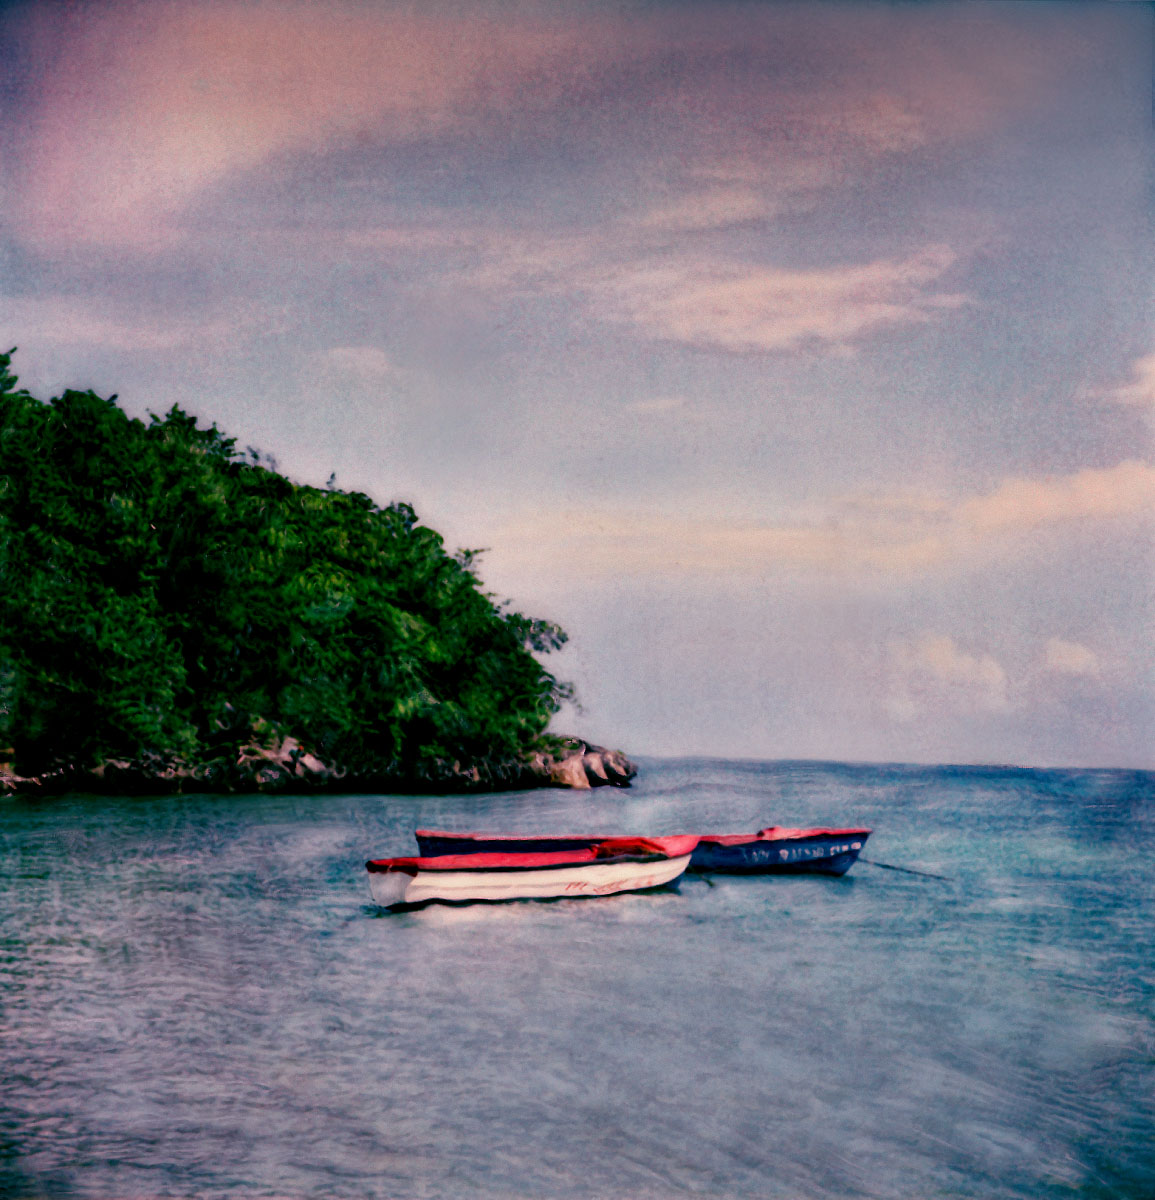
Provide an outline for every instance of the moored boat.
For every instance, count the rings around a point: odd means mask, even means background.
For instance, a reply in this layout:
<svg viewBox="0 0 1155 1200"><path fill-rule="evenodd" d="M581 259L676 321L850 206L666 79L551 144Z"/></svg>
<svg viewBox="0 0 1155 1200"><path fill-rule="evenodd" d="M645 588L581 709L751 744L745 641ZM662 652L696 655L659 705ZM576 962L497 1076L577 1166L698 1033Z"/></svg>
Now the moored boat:
<svg viewBox="0 0 1155 1200"><path fill-rule="evenodd" d="M839 876L845 874L854 863L871 832L869 828L795 828L771 826L752 834L702 835L691 859L691 869L706 872L747 874L761 873L784 874L814 873Z"/></svg>
<svg viewBox="0 0 1155 1200"><path fill-rule="evenodd" d="M753 833L700 835L690 861L690 870L703 872L842 875L852 867L871 832L870 828L799 828L771 826ZM527 835L496 833L461 833L417 829L416 836L422 855L433 856L479 852L497 853L504 852L545 853L584 850L606 839L597 835Z"/></svg>
<svg viewBox="0 0 1155 1200"><path fill-rule="evenodd" d="M386 908L406 908L432 901L461 902L601 896L661 887L677 879L686 869L698 838L691 836L649 838L628 837L597 839L582 848L529 852L506 845L502 851L453 853L372 860L366 863L373 901Z"/></svg>

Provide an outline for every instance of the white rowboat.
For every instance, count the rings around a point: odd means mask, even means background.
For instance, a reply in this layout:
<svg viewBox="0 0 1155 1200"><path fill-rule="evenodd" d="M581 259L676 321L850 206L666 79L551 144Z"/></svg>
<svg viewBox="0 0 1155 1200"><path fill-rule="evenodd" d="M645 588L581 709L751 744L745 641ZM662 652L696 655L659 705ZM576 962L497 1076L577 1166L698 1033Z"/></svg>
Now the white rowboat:
<svg viewBox="0 0 1155 1200"><path fill-rule="evenodd" d="M660 887L678 878L685 871L698 838L691 836L660 838L613 838L586 849L543 853L486 853L372 860L367 863L371 895L375 903L388 908L409 907L433 901L461 902L601 896Z"/></svg>

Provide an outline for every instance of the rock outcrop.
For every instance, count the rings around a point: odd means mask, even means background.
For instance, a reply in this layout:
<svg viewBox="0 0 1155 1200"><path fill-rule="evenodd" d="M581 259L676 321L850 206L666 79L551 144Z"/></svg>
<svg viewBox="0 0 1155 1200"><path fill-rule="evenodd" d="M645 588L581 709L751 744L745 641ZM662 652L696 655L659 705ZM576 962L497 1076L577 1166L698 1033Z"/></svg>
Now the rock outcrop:
<svg viewBox="0 0 1155 1200"><path fill-rule="evenodd" d="M320 758L291 737L265 736L248 741L232 754L194 765L145 755L136 760L109 760L92 769L62 767L35 777L18 777L7 764L0 763L0 793L57 794L70 791L83 792L150 794L213 792L436 792L512 790L539 787L564 787L583 789L599 786L628 787L638 769L624 754L574 738L549 738L549 749L536 750L525 760L488 760L464 766L460 762L426 764L419 773L402 773L384 766L376 771L355 773Z"/></svg>
<svg viewBox="0 0 1155 1200"><path fill-rule="evenodd" d="M637 773L637 768L621 751L609 749L572 738L563 739L558 754L537 753L531 758L530 769L545 783L552 786L582 789L606 785L627 787Z"/></svg>

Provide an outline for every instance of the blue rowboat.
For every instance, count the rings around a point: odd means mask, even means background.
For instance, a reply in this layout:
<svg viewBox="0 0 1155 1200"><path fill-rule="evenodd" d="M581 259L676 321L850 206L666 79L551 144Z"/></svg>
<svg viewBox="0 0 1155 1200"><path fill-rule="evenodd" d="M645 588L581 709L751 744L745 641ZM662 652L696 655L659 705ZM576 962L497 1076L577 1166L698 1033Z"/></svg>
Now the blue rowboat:
<svg viewBox="0 0 1155 1200"><path fill-rule="evenodd" d="M724 835L708 835L701 837L691 859L691 869L704 872L747 874L822 874L839 876L845 874L857 859L872 830L865 828L788 828L772 826L752 834Z"/></svg>
<svg viewBox="0 0 1155 1200"><path fill-rule="evenodd" d="M853 865L872 830L865 828L798 828L770 826L755 833L700 836L689 863L691 871L746 874L845 874ZM429 857L466 853L544 853L587 849L604 840L606 835L536 835L418 830L415 835L422 854Z"/></svg>

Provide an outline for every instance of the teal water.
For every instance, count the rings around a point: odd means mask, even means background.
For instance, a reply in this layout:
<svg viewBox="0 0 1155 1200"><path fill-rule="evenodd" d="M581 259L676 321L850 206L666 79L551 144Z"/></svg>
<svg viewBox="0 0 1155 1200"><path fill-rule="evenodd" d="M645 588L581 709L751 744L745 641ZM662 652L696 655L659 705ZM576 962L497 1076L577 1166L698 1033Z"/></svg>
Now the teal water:
<svg viewBox="0 0 1155 1200"><path fill-rule="evenodd" d="M6 799L0 808L0 1196L69 1198L230 1197L816 1197L1153 1198L1155 1190L1155 774L706 761L646 762L634 789L465 797L233 797ZM364 859L413 852L413 827L657 833L754 829L767 824L869 824L868 857L950 876L940 881L859 864L844 879L717 877L646 895L446 908L385 916L369 904Z"/></svg>

